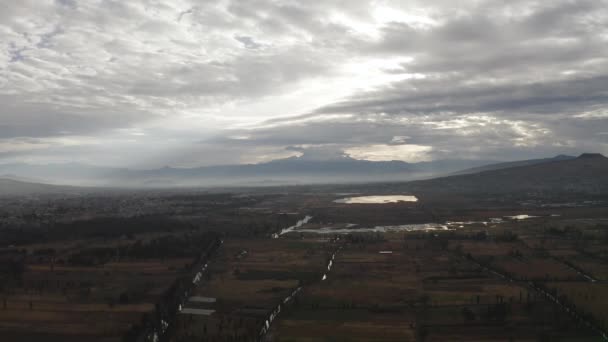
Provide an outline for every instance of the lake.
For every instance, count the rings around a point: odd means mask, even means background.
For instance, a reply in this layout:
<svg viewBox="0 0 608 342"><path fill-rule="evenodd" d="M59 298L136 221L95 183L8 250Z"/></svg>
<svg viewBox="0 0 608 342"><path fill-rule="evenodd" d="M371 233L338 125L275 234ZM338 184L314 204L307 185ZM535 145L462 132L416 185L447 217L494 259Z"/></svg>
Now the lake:
<svg viewBox="0 0 608 342"><path fill-rule="evenodd" d="M352 204L383 204L387 203L410 202L417 202L418 200L416 196L408 195L385 195L383 196L366 196L350 197L334 200L335 203Z"/></svg>

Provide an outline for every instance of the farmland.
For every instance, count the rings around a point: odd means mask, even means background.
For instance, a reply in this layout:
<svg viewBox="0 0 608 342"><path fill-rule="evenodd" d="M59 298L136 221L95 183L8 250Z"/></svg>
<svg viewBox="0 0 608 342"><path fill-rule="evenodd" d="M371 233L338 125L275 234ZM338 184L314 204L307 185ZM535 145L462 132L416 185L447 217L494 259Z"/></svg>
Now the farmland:
<svg viewBox="0 0 608 342"><path fill-rule="evenodd" d="M608 327L606 313L608 265L605 207L597 206L551 209L512 202L479 202L477 198L441 197L421 193L420 201L379 204L350 204L333 202L345 189L330 188L226 193L158 193L53 199L4 199L1 265L0 330L4 341L152 341L156 338L162 341L419 341L597 341ZM118 200L126 208L110 211Z"/></svg>

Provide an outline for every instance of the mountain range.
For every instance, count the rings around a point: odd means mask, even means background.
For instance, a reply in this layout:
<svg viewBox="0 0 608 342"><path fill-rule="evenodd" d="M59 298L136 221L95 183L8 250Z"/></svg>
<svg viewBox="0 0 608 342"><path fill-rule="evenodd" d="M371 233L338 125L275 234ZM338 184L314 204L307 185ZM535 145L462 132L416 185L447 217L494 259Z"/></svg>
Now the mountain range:
<svg viewBox="0 0 608 342"><path fill-rule="evenodd" d="M31 181L41 183L87 186L135 187L232 186L247 186L264 185L363 182L392 181L405 181L435 177L449 174L456 171L480 166L495 162L486 160L443 160L414 163L399 161L374 161L358 160L345 156L328 159L313 159L303 156L276 160L258 164L211 166L192 168L183 168L167 167L143 170L133 169L101 167L73 163L67 164L34 165L26 164L8 164L0 165L0 177L23 181Z"/></svg>
<svg viewBox="0 0 608 342"><path fill-rule="evenodd" d="M77 164L61 164L38 166L24 164L0 165L0 184L0 194L73 191L78 188L55 186L50 183L90 186L144 188L253 186L258 185L263 186L292 184L367 182L407 182L407 189L438 192L483 193L502 193L524 191L560 190L573 192L598 193L608 193L608 159L600 154L585 153L577 157L566 156L482 165L483 161L450 160L416 163L408 163L399 161L377 162L357 160L347 157L329 160L311 160L295 157L260 164L217 166L194 168L165 168L146 170L138 170L96 167Z"/></svg>

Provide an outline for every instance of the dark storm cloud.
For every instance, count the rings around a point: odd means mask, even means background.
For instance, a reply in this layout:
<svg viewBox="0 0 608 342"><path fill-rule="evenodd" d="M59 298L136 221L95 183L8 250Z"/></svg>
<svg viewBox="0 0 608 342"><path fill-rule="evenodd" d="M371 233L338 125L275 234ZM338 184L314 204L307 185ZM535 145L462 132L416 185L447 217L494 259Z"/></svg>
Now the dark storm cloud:
<svg viewBox="0 0 608 342"><path fill-rule="evenodd" d="M418 81L407 81L376 92L358 95L349 100L318 109L319 113L351 112L364 113L387 113L399 115L451 112L461 114L499 112L512 117L518 117L525 114L568 114L608 104L608 75L578 79L570 79L522 84L491 84L484 82L480 84L468 85L465 80L452 78ZM451 84L445 87L445 83Z"/></svg>

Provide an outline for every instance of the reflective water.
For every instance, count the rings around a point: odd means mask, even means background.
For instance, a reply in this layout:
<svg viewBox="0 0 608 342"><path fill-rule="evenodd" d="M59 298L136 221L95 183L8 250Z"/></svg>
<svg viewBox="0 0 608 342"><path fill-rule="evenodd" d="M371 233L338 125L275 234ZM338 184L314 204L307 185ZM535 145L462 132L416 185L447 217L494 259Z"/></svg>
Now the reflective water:
<svg viewBox="0 0 608 342"><path fill-rule="evenodd" d="M369 196L349 197L335 200L334 203L355 204L382 204L386 203L409 202L417 202L418 200L416 196L408 195L386 195L384 196Z"/></svg>
<svg viewBox="0 0 608 342"><path fill-rule="evenodd" d="M313 217L308 215L303 218L305 219L300 220L294 225L290 227L282 229L278 236L283 235L292 231L302 226L310 221Z"/></svg>
<svg viewBox="0 0 608 342"><path fill-rule="evenodd" d="M539 217L537 216L533 216L525 214L521 214L519 215L510 216L506 216L504 217L509 218L515 220L523 220L533 218Z"/></svg>
<svg viewBox="0 0 608 342"><path fill-rule="evenodd" d="M312 217L307 216L306 218L298 222L296 225L283 230L280 235L292 232L301 233L328 234L343 234L373 232L378 233L406 231L426 231L449 230L453 230L467 226L493 227L507 222L501 218L491 218L487 221L448 221L444 223L429 223L411 224L384 226L366 227L360 227L358 224L348 223L342 225L317 228L319 229L302 228ZM504 218L516 221L539 217L525 214L510 216L504 216ZM347 202L350 203L373 203L371 202ZM368 197L385 197L383 196L365 196ZM400 197L398 196L386 196L389 197ZM390 203L388 202L379 202L382 203Z"/></svg>
<svg viewBox="0 0 608 342"><path fill-rule="evenodd" d="M445 224L425 223L423 224L411 224L391 226L380 226L365 228L336 228L326 227L318 229L299 229L295 232L302 233L331 234L347 234L351 233L374 232L384 233L385 232L412 231L422 231L445 230L450 229Z"/></svg>

